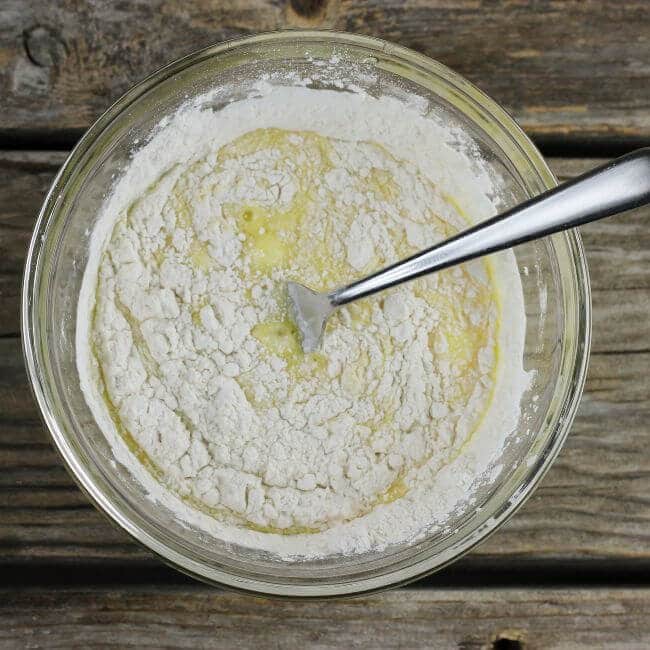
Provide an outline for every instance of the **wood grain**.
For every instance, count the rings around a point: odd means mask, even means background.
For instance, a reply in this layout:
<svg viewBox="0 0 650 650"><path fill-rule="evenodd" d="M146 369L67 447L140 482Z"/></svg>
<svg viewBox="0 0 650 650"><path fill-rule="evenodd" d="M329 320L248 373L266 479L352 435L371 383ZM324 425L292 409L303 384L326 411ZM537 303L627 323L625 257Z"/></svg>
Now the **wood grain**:
<svg viewBox="0 0 650 650"><path fill-rule="evenodd" d="M0 593L0 644L4 649L116 647L123 648L311 648L460 649L464 650L537 649L647 648L650 644L650 589L569 589L437 590L407 589L352 600L333 602L285 602L251 598L204 588L137 587L124 588L54 589L40 588Z"/></svg>
<svg viewBox="0 0 650 650"><path fill-rule="evenodd" d="M0 336L15 335L19 333L19 307L21 278L25 256L34 225L43 200L56 172L65 159L67 154L63 152L14 152L0 151L0 243Z"/></svg>
<svg viewBox="0 0 650 650"><path fill-rule="evenodd" d="M215 42L260 31L298 27L331 28L386 38L434 57L469 78L510 110L533 137L562 146L570 142L589 144L592 148L612 142L633 144L650 139L650 17L646 0L607 2L599 0L544 0L532 3L517 0L440 2L436 1L368 0L243 0L216 3L212 0L125 2L6 0L0 5L0 133L7 137L26 135L33 144L52 131L79 133L127 89L157 68L182 55Z"/></svg>
<svg viewBox="0 0 650 650"><path fill-rule="evenodd" d="M650 561L650 458L647 452L650 416L650 324L650 231L647 227L649 210L642 210L582 228L591 268L594 309L593 355L585 395L568 442L545 480L525 506L508 524L464 561L469 566L480 560L493 560L504 566L516 560L536 561L601 559ZM51 562L70 560L127 562L132 566L148 563L150 556L104 520L76 488L50 444L32 400L24 371L19 339L8 335L18 333L18 300L23 256L38 208L49 182L66 155L60 152L0 153L0 168L8 182L0 186L0 428L0 554L3 562ZM598 160L554 159L550 163L562 179L592 168Z"/></svg>

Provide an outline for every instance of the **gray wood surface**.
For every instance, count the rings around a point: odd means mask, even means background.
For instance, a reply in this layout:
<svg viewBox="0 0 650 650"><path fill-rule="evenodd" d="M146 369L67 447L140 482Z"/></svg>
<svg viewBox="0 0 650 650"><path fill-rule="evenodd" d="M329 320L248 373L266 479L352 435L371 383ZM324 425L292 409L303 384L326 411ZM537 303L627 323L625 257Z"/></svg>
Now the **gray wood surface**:
<svg viewBox="0 0 650 650"><path fill-rule="evenodd" d="M66 152L83 130L124 91L158 67L205 45L258 31L294 27L335 28L386 38L432 56L468 77L507 108L542 147L560 179L569 178L622 151L650 143L650 13L647 0L406 0L152 0L129 2L105 0L1 0L0 5L0 648L175 647L204 648L434 648L514 650L542 648L650 648L650 209L642 210L581 228L590 266L594 309L593 352L585 394L567 444L531 499L500 531L451 568L410 588L349 601L293 603L254 599L204 587L168 569L106 521L77 488L51 446L27 384L20 345L19 302L24 255L42 199Z"/></svg>
<svg viewBox="0 0 650 650"><path fill-rule="evenodd" d="M507 567L514 561L538 562L606 559L615 561L650 560L650 456L647 452L650 414L650 231L648 227L650 211L644 209L582 228L591 271L594 313L593 352L585 395L568 442L538 490L519 513L494 536L474 551L464 563L493 560ZM0 288L0 408L0 553L3 562L53 562L63 560L122 561L134 566L149 562L149 554L130 541L127 535L109 525L73 484L51 446L29 391L18 337L18 304L23 256L43 194L65 154L58 152L10 152L0 154L0 168L9 182L0 187ZM551 159L554 170L563 179L590 168L603 160Z"/></svg>
<svg viewBox="0 0 650 650"><path fill-rule="evenodd" d="M407 589L347 601L294 603L257 599L203 588L133 587L128 589L117 587L70 589L36 588L16 592L0 591L0 647L21 650L26 647L69 648L107 647L116 648L305 648L408 649L423 648L473 650L507 650L623 648L644 650L650 646L650 589L593 590L581 589L424 590Z"/></svg>
<svg viewBox="0 0 650 650"><path fill-rule="evenodd" d="M650 14L646 0L605 1L589 0L492 1L458 0L454 2L385 0L262 0L222 2L211 0L152 0L145 2L3 0L0 6L0 134L28 137L35 144L53 131L82 130L117 97L156 68L194 50L222 40L259 31L296 27L334 28L383 37L432 56L468 77L510 110L533 137L555 143L634 143L650 136Z"/></svg>

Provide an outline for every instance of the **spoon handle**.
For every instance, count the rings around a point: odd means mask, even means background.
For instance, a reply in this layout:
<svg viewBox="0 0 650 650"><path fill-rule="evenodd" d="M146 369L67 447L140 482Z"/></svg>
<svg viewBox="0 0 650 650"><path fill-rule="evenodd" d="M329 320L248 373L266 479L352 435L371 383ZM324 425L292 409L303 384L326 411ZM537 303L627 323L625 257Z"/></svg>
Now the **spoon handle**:
<svg viewBox="0 0 650 650"><path fill-rule="evenodd" d="M329 294L331 305L342 305L412 279L500 250L641 206L650 202L650 146L631 153L525 202L514 208L481 223L439 244Z"/></svg>

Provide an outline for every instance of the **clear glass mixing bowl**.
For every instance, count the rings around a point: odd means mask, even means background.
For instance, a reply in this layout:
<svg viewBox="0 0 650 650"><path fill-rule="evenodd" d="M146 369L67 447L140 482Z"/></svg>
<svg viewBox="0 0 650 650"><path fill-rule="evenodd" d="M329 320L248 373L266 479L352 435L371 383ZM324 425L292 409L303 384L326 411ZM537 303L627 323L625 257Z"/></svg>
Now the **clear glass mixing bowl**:
<svg viewBox="0 0 650 650"><path fill-rule="evenodd" d="M207 48L164 67L125 94L85 134L56 177L36 224L27 259L22 300L22 322L25 358L34 392L53 439L71 473L95 504L123 529L174 567L208 582L257 593L303 597L354 594L398 585L435 571L461 556L501 525L524 502L556 456L569 430L584 384L590 337L590 293L586 263L578 234L570 231L515 249L522 277L527 315L525 368L535 371L535 379L523 402L520 426L503 453L499 477L477 495L476 506L449 522L448 532L433 533L418 542L360 556L288 563L243 547L227 545L176 520L171 512L151 501L126 467L113 462L110 446L94 420L81 392L75 356L76 311L80 286L89 253L89 237L108 188L133 151L135 141L144 142L155 125L189 97L224 86L224 103L245 96L264 73L284 78L310 77L314 88L340 88L340 81L352 82L373 95L420 95L431 111L471 133L499 186L504 208L557 184L539 152L506 112L475 87L439 63L401 47L375 39L333 32L286 32L260 35Z"/></svg>

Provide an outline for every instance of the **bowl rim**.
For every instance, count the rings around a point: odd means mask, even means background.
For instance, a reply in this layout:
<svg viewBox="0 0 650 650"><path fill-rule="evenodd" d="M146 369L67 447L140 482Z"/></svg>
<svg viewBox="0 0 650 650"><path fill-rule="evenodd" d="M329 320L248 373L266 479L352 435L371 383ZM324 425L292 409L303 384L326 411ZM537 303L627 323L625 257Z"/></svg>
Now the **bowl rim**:
<svg viewBox="0 0 650 650"><path fill-rule="evenodd" d="M558 184L540 152L508 112L469 81L437 61L403 46L381 39L347 32L324 30L280 30L232 39L197 50L161 67L133 86L111 105L87 130L72 150L56 175L39 211L25 260L21 301L21 327L23 354L32 391L51 438L69 473L96 508L141 544L171 566L201 581L255 595L291 598L328 598L366 594L406 584L439 570L460 558L500 528L524 503L547 472L565 441L576 413L586 378L591 338L591 295L589 277L583 246L577 229L554 236L564 238L573 265L572 276L581 299L576 304L577 337L574 362L554 434L527 483L521 484L507 503L490 521L490 525L477 528L463 540L453 545L454 551L439 562L434 555L403 568L358 580L324 585L301 585L271 582L247 578L213 567L209 567L182 554L144 530L114 505L87 473L75 449L68 440L51 409L39 364L39 342L36 338L34 307L42 253L47 239L46 234L52 217L56 214L57 202L77 165L91 149L104 130L134 102L152 88L177 73L202 61L239 48L255 44L266 45L324 41L384 52L443 80L465 94L501 126L521 149L547 190Z"/></svg>

